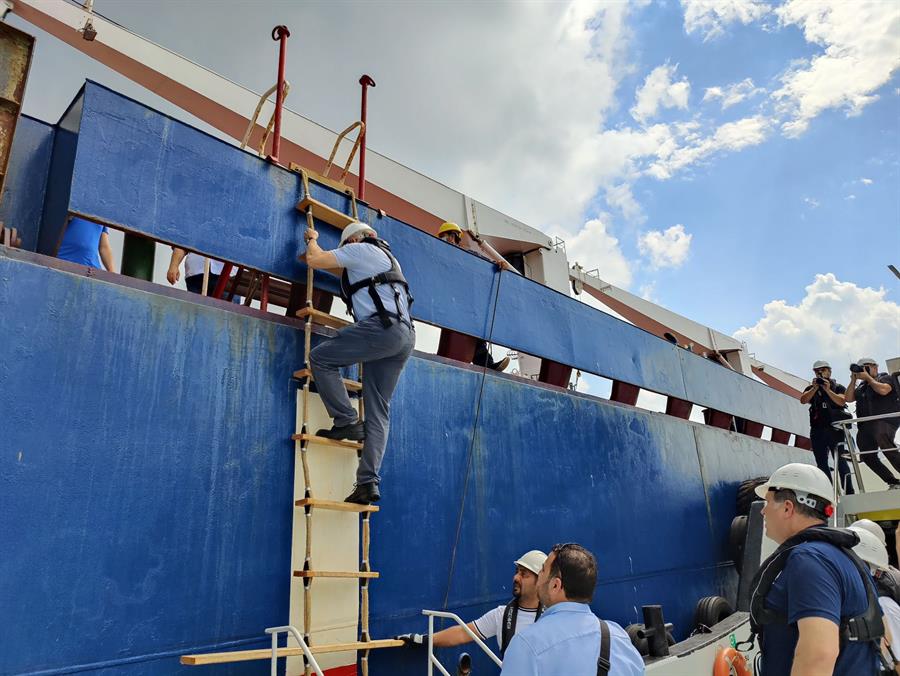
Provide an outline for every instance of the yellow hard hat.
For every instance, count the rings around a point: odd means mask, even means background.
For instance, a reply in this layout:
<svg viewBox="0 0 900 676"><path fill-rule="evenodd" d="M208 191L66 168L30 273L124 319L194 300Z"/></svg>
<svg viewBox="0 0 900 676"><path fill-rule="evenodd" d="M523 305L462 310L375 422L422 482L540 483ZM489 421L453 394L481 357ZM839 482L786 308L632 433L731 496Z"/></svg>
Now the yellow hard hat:
<svg viewBox="0 0 900 676"><path fill-rule="evenodd" d="M448 232L453 232L457 233L462 234L462 230L456 223L450 222L444 222L440 227L438 231L438 236Z"/></svg>

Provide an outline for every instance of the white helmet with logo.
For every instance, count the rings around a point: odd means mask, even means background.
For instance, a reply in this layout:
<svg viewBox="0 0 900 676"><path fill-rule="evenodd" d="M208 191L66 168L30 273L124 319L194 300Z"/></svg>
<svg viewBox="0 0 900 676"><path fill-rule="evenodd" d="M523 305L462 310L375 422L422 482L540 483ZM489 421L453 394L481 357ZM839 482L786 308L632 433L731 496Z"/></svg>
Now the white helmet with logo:
<svg viewBox="0 0 900 676"><path fill-rule="evenodd" d="M767 482L757 487L754 491L759 498L765 499L768 490L783 489L789 489L795 492L798 502L812 508L823 512L823 506L819 503L833 504L833 488L830 480L818 467L803 463L790 463L779 468L772 474Z"/></svg>
<svg viewBox="0 0 900 676"><path fill-rule="evenodd" d="M368 231L374 234L374 230L367 224L357 221L349 224L343 229L340 239L339 246L343 246L349 238L361 233Z"/></svg>
<svg viewBox="0 0 900 676"><path fill-rule="evenodd" d="M872 566L879 569L887 569L889 565L889 561L887 551L885 545L881 543L875 535L866 529L859 527L852 526L848 529L858 535L860 541L857 545L853 547L853 552L861 559Z"/></svg>
<svg viewBox="0 0 900 676"><path fill-rule="evenodd" d="M539 550L531 550L514 562L515 566L520 566L532 572L538 576L547 557L545 553Z"/></svg>
<svg viewBox="0 0 900 676"><path fill-rule="evenodd" d="M886 537L883 529L875 522L869 519L860 519L851 524L850 528L858 529L863 529L874 535L882 545L886 546Z"/></svg>

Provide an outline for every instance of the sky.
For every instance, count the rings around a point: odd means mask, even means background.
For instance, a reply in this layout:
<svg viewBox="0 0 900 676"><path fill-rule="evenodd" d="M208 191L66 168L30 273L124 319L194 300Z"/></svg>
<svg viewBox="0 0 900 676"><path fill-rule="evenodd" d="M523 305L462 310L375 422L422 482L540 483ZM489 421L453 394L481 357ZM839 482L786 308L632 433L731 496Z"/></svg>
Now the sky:
<svg viewBox="0 0 900 676"><path fill-rule="evenodd" d="M847 363L867 354L879 360L900 356L900 282L886 267L900 261L900 1L828 0L682 0L618 2L275 2L95 0L96 12L255 91L265 91L275 79L276 47L269 34L276 23L290 26L287 74L292 86L288 107L332 129L342 130L358 113L359 75L369 72L378 84L369 97L368 146L537 228L565 239L569 260L599 270L601 278L746 342L757 358L806 377L815 359L830 359L843 381ZM23 111L55 122L87 77L190 121L191 117L14 16L7 20L39 37Z"/></svg>

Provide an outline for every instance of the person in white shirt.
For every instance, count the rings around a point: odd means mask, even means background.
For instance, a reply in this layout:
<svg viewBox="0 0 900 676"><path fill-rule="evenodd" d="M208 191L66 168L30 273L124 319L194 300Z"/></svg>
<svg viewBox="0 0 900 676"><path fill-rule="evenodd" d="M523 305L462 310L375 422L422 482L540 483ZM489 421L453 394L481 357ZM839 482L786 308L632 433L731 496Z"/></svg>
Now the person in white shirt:
<svg viewBox="0 0 900 676"><path fill-rule="evenodd" d="M531 550L514 562L515 572L513 579L513 598L508 604L495 607L476 620L467 623L467 627L484 641L495 636L501 659L509 643L516 632L534 623L540 616L542 610L537 593L537 577L548 555L538 550ZM433 634L433 647L440 648L458 646L472 641L471 636L459 624ZM427 643L427 637L420 634L407 634L397 637L411 644L417 645Z"/></svg>
<svg viewBox="0 0 900 676"><path fill-rule="evenodd" d="M202 293L203 278L206 258L198 254L173 246L166 280L172 285L176 284L180 278L180 265L184 260L185 272L185 284L188 291L198 294ZM212 294L224 265L221 261L210 259L210 272L206 295Z"/></svg>

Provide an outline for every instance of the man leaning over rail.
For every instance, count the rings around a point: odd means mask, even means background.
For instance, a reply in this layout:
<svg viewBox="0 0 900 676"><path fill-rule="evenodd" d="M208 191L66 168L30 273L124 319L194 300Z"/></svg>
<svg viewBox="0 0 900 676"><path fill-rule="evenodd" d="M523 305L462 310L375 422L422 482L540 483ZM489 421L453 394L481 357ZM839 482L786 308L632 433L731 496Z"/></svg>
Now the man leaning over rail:
<svg viewBox="0 0 900 676"><path fill-rule="evenodd" d="M645 673L643 660L624 630L615 622L598 620L589 605L595 591L597 570L596 560L592 553L580 545L569 543L554 546L544 564L538 578L538 596L546 609L539 621L517 633L510 643L503 662L502 676L637 676Z"/></svg>
<svg viewBox="0 0 900 676"><path fill-rule="evenodd" d="M856 401L856 417L859 418L890 413L900 412L900 396L892 377L885 373L879 373L876 361L870 357L864 357L850 367L851 375L845 398L848 403ZM895 436L900 424L900 417L859 423L856 441L861 452L860 459L891 489L900 489L900 481L878 458L878 449L896 470L900 473L900 453L896 449Z"/></svg>
<svg viewBox="0 0 900 676"><path fill-rule="evenodd" d="M318 392L329 415L334 421L333 428L320 430L315 434L332 439L364 440L354 490L344 501L367 505L380 499L379 475L389 431L390 401L401 372L415 345L415 333L409 313L412 298L402 271L387 242L378 238L375 230L364 223L354 222L343 228L338 249L324 252L317 242L318 233L311 228L306 231L307 250L303 258L311 268L325 270L341 277L341 295L356 323L338 331L337 336L318 345L310 352L310 365ZM364 364L362 391L365 405L365 421L360 421L341 378L340 368L360 362Z"/></svg>
<svg viewBox="0 0 900 676"><path fill-rule="evenodd" d="M496 635L501 659L514 635L526 627L531 626L541 615L542 611L537 592L537 579L547 555L538 550L531 550L514 562L515 572L513 579L513 598L507 605L494 608L475 621L467 623L467 627L484 641ZM457 625L435 633L432 639L434 648L452 647L467 643L473 640L463 627ZM406 634L396 637L415 647L427 643L427 635L417 634Z"/></svg>

